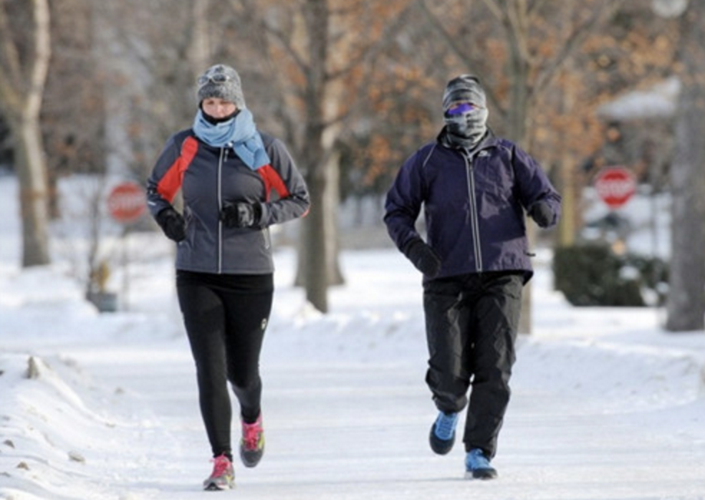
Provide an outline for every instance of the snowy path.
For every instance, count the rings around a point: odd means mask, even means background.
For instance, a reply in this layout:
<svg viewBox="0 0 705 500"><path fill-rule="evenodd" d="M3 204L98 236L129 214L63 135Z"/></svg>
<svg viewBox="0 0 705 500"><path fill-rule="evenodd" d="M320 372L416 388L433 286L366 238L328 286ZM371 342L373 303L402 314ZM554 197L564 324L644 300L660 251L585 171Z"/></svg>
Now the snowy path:
<svg viewBox="0 0 705 500"><path fill-rule="evenodd" d="M552 500L704 500L705 491L705 334L668 335L660 331L653 310L573 309L550 291L548 274L539 272L534 286L536 334L521 339L513 384L514 393L495 462L501 477L492 482L463 481L463 452L460 442L446 458L432 455L426 439L435 412L424 383L425 351L418 278L395 252L370 251L345 254L345 265L356 270L347 286L331 291L332 314L321 316L303 307L300 291L289 287L292 254L280 254L280 286L263 356L264 405L267 451L256 470L237 466L236 491L223 493L201 492L199 485L210 469L208 448L197 406L193 365L174 305L169 260L147 263L130 312L98 316L59 268L20 273L0 263L0 498L15 500L186 500L198 498L416 500L472 498ZM25 378L29 355L38 358L39 378Z"/></svg>
<svg viewBox="0 0 705 500"><path fill-rule="evenodd" d="M573 396L517 389L501 439L501 452L495 462L502 476L499 481L482 483L462 480L462 447L458 445L448 457L436 457L429 451L425 436L434 415L418 364L350 364L339 366L329 364L265 366L267 453L257 469L237 468L237 498L268 499L453 499L480 495L485 498L536 499L701 499L705 493L705 441L659 423L671 420L675 411L690 419L702 417L703 403L657 411L605 414L595 401L586 401L579 392ZM106 369L106 382L120 385L142 403L136 405L142 424L136 435L118 443L117 455L124 463L115 463L113 486L121 499L156 498L202 498L197 486L209 468L203 459L208 453L195 401L190 361L177 342L173 351L164 351L164 344L144 353L151 363L117 377L117 369L95 363L96 353L74 353L75 359L97 376Z"/></svg>

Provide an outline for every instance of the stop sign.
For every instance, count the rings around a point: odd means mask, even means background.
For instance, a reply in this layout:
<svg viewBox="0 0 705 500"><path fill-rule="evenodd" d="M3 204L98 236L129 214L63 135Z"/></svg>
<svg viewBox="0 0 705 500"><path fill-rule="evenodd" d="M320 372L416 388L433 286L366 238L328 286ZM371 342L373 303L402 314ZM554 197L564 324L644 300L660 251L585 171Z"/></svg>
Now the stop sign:
<svg viewBox="0 0 705 500"><path fill-rule="evenodd" d="M110 191L107 200L107 205L109 213L116 221L123 223L128 223L133 222L140 218L146 211L146 198L144 189L137 183L128 181L117 185Z"/></svg>
<svg viewBox="0 0 705 500"><path fill-rule="evenodd" d="M637 184L635 179L631 172L627 169L622 167L612 167L601 170L594 181L594 185L597 193L600 197L610 208L615 209L621 207L632 197L636 190Z"/></svg>

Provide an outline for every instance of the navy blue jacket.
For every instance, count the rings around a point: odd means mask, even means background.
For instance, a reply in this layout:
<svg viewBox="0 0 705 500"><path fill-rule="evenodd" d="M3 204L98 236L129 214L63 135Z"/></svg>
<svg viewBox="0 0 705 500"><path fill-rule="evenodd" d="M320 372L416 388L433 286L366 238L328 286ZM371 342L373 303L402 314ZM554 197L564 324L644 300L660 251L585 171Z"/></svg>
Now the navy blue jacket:
<svg viewBox="0 0 705 500"><path fill-rule="evenodd" d="M420 237L416 228L416 222L423 206L428 243L441 259L441 269L437 278L492 271L512 271L523 272L527 282L532 275L525 221L526 215L538 201L545 201L554 217L545 227L555 226L560 215L560 197L538 163L515 144L507 140L488 135L475 150L454 149L445 145L440 135L438 140L423 146L405 161L387 195L384 220L391 238L399 249L404 250L408 243Z"/></svg>

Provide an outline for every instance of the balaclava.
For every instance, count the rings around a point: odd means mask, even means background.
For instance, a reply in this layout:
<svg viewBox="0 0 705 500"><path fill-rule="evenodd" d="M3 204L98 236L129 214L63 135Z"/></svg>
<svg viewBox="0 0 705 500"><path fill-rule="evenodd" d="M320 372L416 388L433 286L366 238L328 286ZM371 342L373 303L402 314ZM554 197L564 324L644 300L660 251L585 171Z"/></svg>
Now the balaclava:
<svg viewBox="0 0 705 500"><path fill-rule="evenodd" d="M487 130L486 126L488 115L485 93L477 77L470 75L461 75L448 82L443 95L443 101L444 119L447 127L448 137L451 142L466 148L474 148L484 136ZM452 104L459 103L468 103L471 105L462 105L449 112Z"/></svg>
<svg viewBox="0 0 705 500"><path fill-rule="evenodd" d="M198 78L197 82L198 86L197 95L199 106L202 101L207 98L220 98L234 103L239 110L246 108L245 100L242 90L240 78L236 70L229 66L221 64L217 64L209 68Z"/></svg>

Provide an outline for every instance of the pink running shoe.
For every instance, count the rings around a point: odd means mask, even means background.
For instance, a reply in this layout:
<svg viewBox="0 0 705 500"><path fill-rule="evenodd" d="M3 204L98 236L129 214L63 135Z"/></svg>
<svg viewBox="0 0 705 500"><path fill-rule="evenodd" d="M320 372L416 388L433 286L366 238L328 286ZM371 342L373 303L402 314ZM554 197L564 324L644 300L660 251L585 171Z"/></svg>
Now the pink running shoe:
<svg viewBox="0 0 705 500"><path fill-rule="evenodd" d="M262 423L262 417L261 412L257 419L254 423L250 424L241 421L242 427L242 438L240 442L240 456L243 463L246 467L255 467L259 462L262 457L264 450L264 437Z"/></svg>
<svg viewBox="0 0 705 500"><path fill-rule="evenodd" d="M211 476L203 482L204 488L206 490L225 490L234 488L234 480L235 476L232 464L226 455L221 455L212 460L214 467Z"/></svg>

